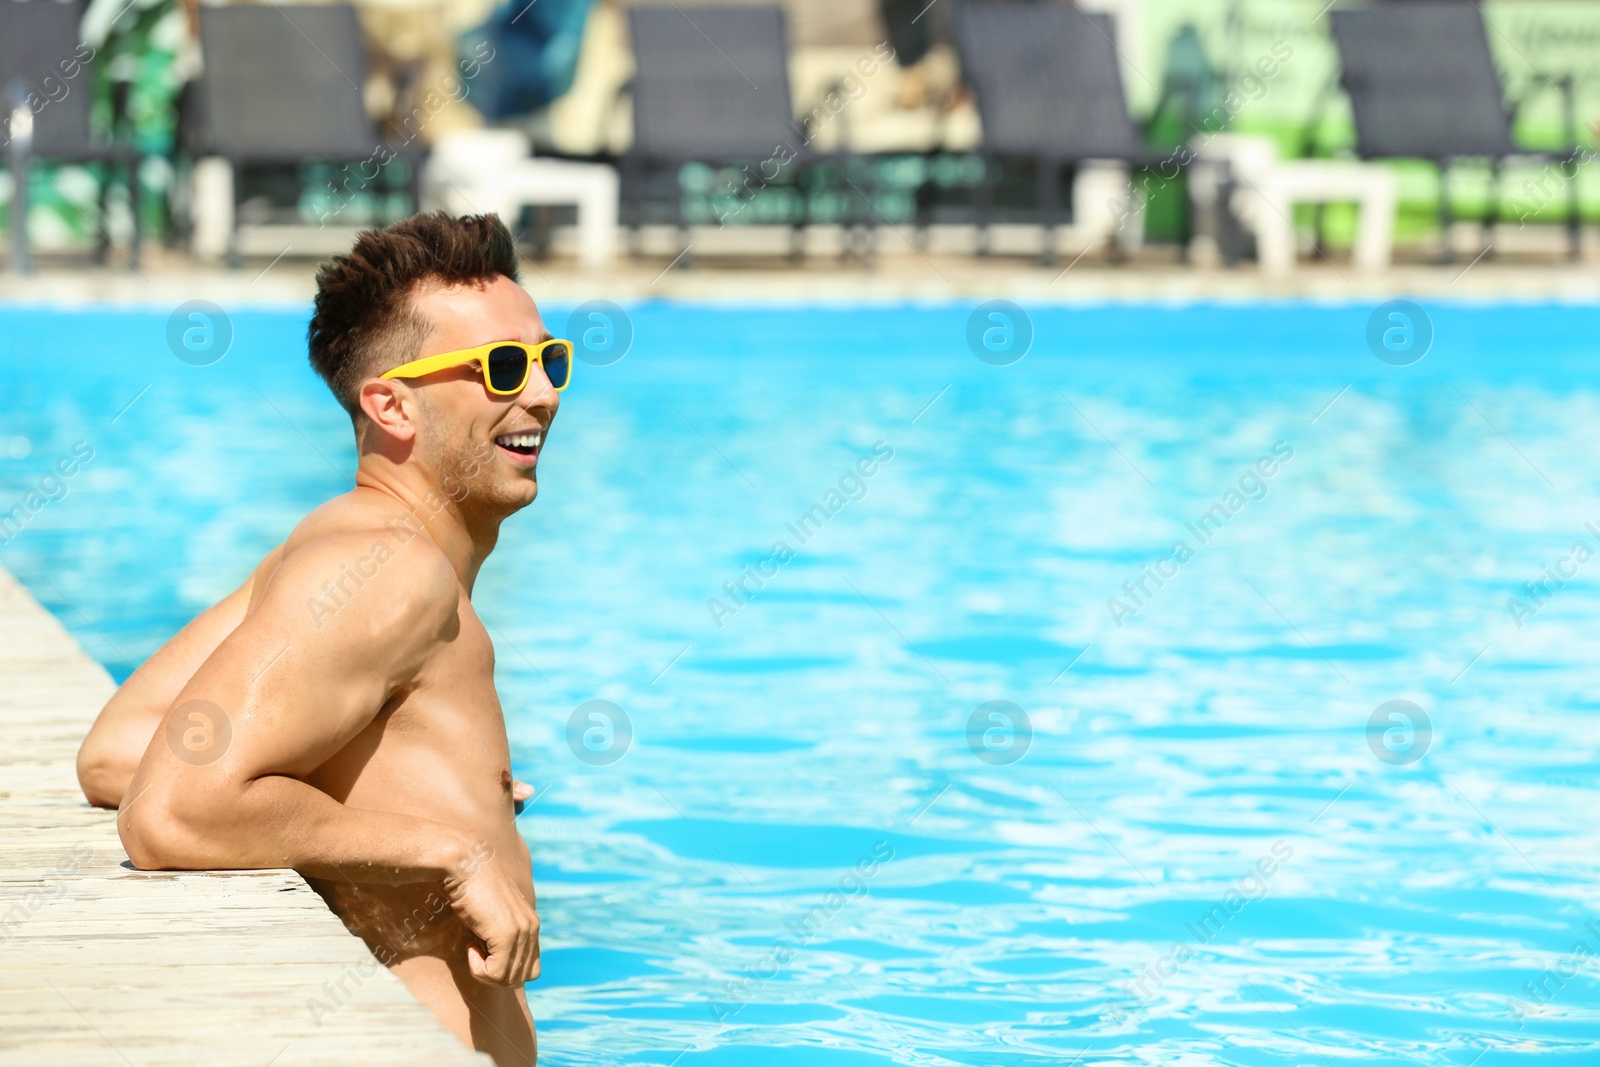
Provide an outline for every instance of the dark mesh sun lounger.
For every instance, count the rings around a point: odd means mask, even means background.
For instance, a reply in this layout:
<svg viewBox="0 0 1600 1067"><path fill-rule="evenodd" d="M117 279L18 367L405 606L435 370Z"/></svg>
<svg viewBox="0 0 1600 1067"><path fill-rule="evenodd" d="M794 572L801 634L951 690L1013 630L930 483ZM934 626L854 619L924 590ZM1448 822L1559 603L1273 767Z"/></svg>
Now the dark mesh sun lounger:
<svg viewBox="0 0 1600 1067"><path fill-rule="evenodd" d="M92 137L90 118L94 84L93 51L80 43L79 26L84 8L81 3L11 1L0 3L0 113L0 125L8 123L11 87L20 87L29 97L33 118L31 157L50 163L101 163L122 165L134 220L129 261L136 267L139 253L139 191L136 179L138 152L132 147L102 142ZM98 234L102 259L111 245L104 216L109 179L100 181ZM25 264L28 256L25 229L13 235L13 246ZM11 146L11 130L5 125L1 160L7 160Z"/></svg>
<svg viewBox="0 0 1600 1067"><path fill-rule="evenodd" d="M234 226L229 255L235 262L244 167L317 161L350 165L349 185L373 184L375 166L388 158L389 150L365 112L361 90L367 71L360 29L353 6L339 5L256 5L200 8L200 31L205 70L193 99L191 154L225 157L234 166ZM412 194L416 189L414 156Z"/></svg>
<svg viewBox="0 0 1600 1067"><path fill-rule="evenodd" d="M1496 164L1509 156L1552 156L1519 148L1512 137L1513 109L1509 109L1490 51L1485 26L1478 5L1460 0L1389 0L1364 7L1330 11L1332 31L1342 64L1341 84L1351 99L1358 137L1357 153L1366 159L1415 158L1432 161L1441 167L1440 221L1447 252L1450 205L1443 182L1453 161L1465 158L1487 159ZM1578 251L1579 227L1575 182L1569 182L1569 225L1574 256Z"/></svg>
<svg viewBox="0 0 1600 1067"><path fill-rule="evenodd" d="M778 171L809 165L829 156L807 148L805 132L795 121L789 79L786 16L781 6L736 6L699 7L676 5L630 7L628 14L636 71L631 87L633 106L633 143L623 160L624 220L636 228L640 222L643 177L647 170L665 168L674 175L685 162L749 164L750 173L769 179ZM682 196L677 194L680 256L687 263L687 223L682 214Z"/></svg>
<svg viewBox="0 0 1600 1067"><path fill-rule="evenodd" d="M983 127L982 152L987 160L1006 157L1030 159L1039 163L1039 218L1046 231L1046 261L1052 260L1062 168L1091 160L1115 160L1137 165L1155 165L1172 156L1149 149L1128 112L1111 16L1101 13L1088 13L1068 4L1001 0L959 3L955 11L955 34L964 79L974 92ZM981 208L986 216L988 197L984 196Z"/></svg>

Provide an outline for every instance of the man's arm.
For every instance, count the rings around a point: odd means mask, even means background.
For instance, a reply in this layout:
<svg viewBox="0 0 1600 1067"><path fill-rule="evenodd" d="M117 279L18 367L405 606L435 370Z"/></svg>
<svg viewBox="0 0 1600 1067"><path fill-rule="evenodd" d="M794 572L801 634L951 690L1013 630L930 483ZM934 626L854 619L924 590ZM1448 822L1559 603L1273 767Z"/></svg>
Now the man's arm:
<svg viewBox="0 0 1600 1067"><path fill-rule="evenodd" d="M317 877L386 884L439 881L461 920L484 942L487 951L469 950L469 966L479 981L516 986L538 974L537 917L515 881L477 839L458 827L410 815L349 807L302 781L370 724L392 697L412 684L438 643L454 639L459 628L457 576L441 552L417 539L367 579L354 598L332 614L307 610L342 567L370 553L370 536L344 535L320 538L287 556L257 598L256 606L210 655L179 694L163 736L184 737L183 723L195 722L222 751L191 754L180 744L151 743L131 784L117 824L133 865L142 869L251 869L291 867Z"/></svg>
<svg viewBox="0 0 1600 1067"><path fill-rule="evenodd" d="M101 711L80 748L77 759L78 780L87 800L94 806L118 808L151 738L183 687L228 634L236 628L248 610L252 588L271 574L283 552L281 545L269 552L243 585L191 621L159 649L123 683Z"/></svg>

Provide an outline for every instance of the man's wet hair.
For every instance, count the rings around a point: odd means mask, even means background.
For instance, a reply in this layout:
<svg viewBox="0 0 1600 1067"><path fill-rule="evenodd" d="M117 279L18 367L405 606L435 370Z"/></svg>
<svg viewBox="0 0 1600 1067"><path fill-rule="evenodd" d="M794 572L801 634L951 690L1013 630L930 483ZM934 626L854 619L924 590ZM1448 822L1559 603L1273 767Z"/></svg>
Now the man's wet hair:
<svg viewBox="0 0 1600 1067"><path fill-rule="evenodd" d="M491 282L498 274L520 282L515 242L505 226L494 214L460 217L440 212L416 215L383 228L362 231L349 254L335 256L319 269L313 315L308 328L310 363L353 419L359 411L359 386L363 380L417 358L431 328L413 301L418 288L427 285L456 285Z"/></svg>

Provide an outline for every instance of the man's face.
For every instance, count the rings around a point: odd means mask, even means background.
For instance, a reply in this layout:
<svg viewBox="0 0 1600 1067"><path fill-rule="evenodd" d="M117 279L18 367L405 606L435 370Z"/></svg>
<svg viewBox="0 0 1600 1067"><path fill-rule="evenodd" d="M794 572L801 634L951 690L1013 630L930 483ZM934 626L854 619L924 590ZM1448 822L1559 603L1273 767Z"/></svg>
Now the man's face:
<svg viewBox="0 0 1600 1067"><path fill-rule="evenodd" d="M420 407L416 445L421 457L437 472L442 493L467 510L508 514L530 504L537 494L536 463L559 405L559 398L540 366L534 365L523 391L515 396L495 395L484 387L480 365L473 362L412 381ZM531 296L511 279L498 275L493 282L453 287L429 286L414 297L416 308L434 329L413 359L455 351L503 340L537 343L550 337Z"/></svg>

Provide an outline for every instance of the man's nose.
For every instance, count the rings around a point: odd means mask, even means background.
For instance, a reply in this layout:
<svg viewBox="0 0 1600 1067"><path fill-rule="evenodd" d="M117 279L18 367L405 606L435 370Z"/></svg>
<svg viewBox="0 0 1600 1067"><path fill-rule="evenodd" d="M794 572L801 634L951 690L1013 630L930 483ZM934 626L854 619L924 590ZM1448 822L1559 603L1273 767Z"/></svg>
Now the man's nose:
<svg viewBox="0 0 1600 1067"><path fill-rule="evenodd" d="M531 369L527 383L519 397L519 401L526 411L541 408L548 410L552 416L559 406L559 396L541 363L536 363Z"/></svg>

